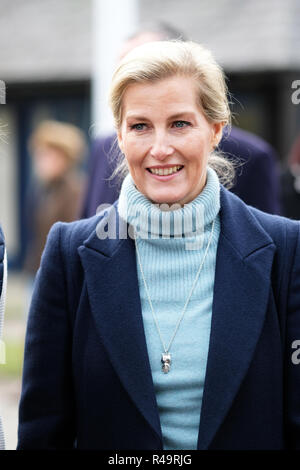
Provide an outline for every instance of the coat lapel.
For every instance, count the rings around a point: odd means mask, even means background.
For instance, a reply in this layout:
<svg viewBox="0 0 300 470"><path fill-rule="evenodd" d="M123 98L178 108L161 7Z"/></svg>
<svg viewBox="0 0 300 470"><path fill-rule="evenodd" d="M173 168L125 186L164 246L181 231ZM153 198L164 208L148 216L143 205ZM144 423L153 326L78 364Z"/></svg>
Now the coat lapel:
<svg viewBox="0 0 300 470"><path fill-rule="evenodd" d="M275 248L272 240L259 224L247 207L237 198L222 188L221 193L221 231L217 253L211 332L199 431L198 444L198 449L207 449L215 436L236 396L242 381L249 367L264 321L269 295L272 265Z"/></svg>
<svg viewBox="0 0 300 470"><path fill-rule="evenodd" d="M118 237L114 239L99 240L97 233L103 233L103 225L115 225L118 233L118 218L115 204L108 212L108 220L105 216L98 224L97 229L84 244L78 249L84 269L91 308L99 334L110 358L111 362L125 389L139 410L161 440L161 430L146 343L143 325L136 268L135 249L133 240L129 238L123 240Z"/></svg>

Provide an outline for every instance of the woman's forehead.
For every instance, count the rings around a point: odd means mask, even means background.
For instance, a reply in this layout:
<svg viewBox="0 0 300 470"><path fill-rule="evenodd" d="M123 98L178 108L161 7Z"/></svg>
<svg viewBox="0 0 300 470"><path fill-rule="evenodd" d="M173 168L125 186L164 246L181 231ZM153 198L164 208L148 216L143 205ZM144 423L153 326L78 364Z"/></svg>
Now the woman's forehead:
<svg viewBox="0 0 300 470"><path fill-rule="evenodd" d="M140 114L144 112L149 112L153 109L159 108L164 109L166 106L173 113L181 113L187 111L193 111L198 102L196 91L196 83L194 79L190 77L175 76L173 77L153 82L137 83L131 84L126 90L123 96L122 104L124 116Z"/></svg>

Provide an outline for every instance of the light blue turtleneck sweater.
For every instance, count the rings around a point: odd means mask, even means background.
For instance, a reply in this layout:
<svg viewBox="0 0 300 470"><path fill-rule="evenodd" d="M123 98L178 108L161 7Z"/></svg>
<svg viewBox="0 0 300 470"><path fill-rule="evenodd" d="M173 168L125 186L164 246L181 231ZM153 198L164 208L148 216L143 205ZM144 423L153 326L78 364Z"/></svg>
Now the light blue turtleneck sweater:
<svg viewBox="0 0 300 470"><path fill-rule="evenodd" d="M130 175L125 178L121 190L119 201L119 212L121 217L128 222L138 235L137 240L141 262L152 303L163 341L167 347L173 335L206 249L211 231L213 219L215 219L214 230L211 243L198 279L182 320L170 348L172 359L171 370L166 374L162 372L161 355L164 350L153 316L137 258L137 270L145 334L162 431L164 450L197 449L197 443L210 334L217 245L220 232L220 187L218 178L214 170L208 168L206 185L200 195L193 201L181 208L170 211L161 210L137 190Z"/></svg>

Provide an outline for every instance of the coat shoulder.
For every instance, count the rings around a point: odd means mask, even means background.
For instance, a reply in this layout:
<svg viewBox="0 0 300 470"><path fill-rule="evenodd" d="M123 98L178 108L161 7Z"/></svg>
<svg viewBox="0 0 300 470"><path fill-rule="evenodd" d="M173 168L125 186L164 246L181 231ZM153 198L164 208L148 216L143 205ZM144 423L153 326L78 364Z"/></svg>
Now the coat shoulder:
<svg viewBox="0 0 300 470"><path fill-rule="evenodd" d="M287 240L295 238L297 239L299 234L300 226L300 222L295 220L289 219L285 217L266 213L255 208L250 206L247 206L250 211L256 219L264 229L271 237L274 241L278 240L283 237L287 237Z"/></svg>
<svg viewBox="0 0 300 470"><path fill-rule="evenodd" d="M88 239L91 234L95 232L98 224L101 220L103 216L102 214L98 214L91 217L84 219L78 220L71 222L58 222L53 225L49 233L48 238L59 238L59 240L62 252L68 251L70 255L70 252L75 251L77 252L77 248L83 244L86 239Z"/></svg>
<svg viewBox="0 0 300 470"><path fill-rule="evenodd" d="M260 246L264 246L268 244L274 244L277 250L292 254L296 247L299 239L300 222L296 221L277 215L269 214L244 203L239 197L222 187L221 188L221 215L222 229L225 236L236 246L243 255L247 255L258 248Z"/></svg>
<svg viewBox="0 0 300 470"><path fill-rule="evenodd" d="M232 214L233 218L251 219L257 223L272 237L273 234L274 236L280 232L298 233L300 225L300 221L294 220L278 215L268 213L247 204L236 195L228 190L221 186L221 208L223 207Z"/></svg>
<svg viewBox="0 0 300 470"><path fill-rule="evenodd" d="M269 214L259 210L250 206L247 206L249 210L263 229L271 238L277 250L278 255L282 261L282 263L293 263L296 255L299 251L300 229L300 222L298 221L292 220L282 216Z"/></svg>
<svg viewBox="0 0 300 470"><path fill-rule="evenodd" d="M97 214L91 217L70 222L56 222L52 227L48 235L47 245L50 245L58 243L62 254L68 256L77 255L78 248L86 242L89 238L93 238L96 234L100 222L104 220L105 221L107 217L113 217L117 212L117 200L116 203L112 205L108 204L106 210L105 208Z"/></svg>

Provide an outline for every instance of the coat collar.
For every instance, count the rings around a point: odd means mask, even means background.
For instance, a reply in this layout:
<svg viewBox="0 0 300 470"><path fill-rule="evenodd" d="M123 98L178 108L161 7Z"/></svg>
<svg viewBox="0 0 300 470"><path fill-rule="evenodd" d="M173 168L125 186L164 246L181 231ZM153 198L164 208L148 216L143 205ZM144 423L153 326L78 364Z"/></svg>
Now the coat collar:
<svg viewBox="0 0 300 470"><path fill-rule="evenodd" d="M207 449L211 444L237 394L242 381L248 369L263 325L268 299L272 264L275 248L274 243L245 204L233 194L221 187L221 230L217 252L211 332L198 441L198 449ZM91 308L100 335L120 380L139 410L152 428L161 442L162 437L143 325L137 277L134 242L126 234L127 228L119 224L116 202L107 212L101 215L96 229L78 250L84 267ZM117 234L115 239L100 239L108 228Z"/></svg>

